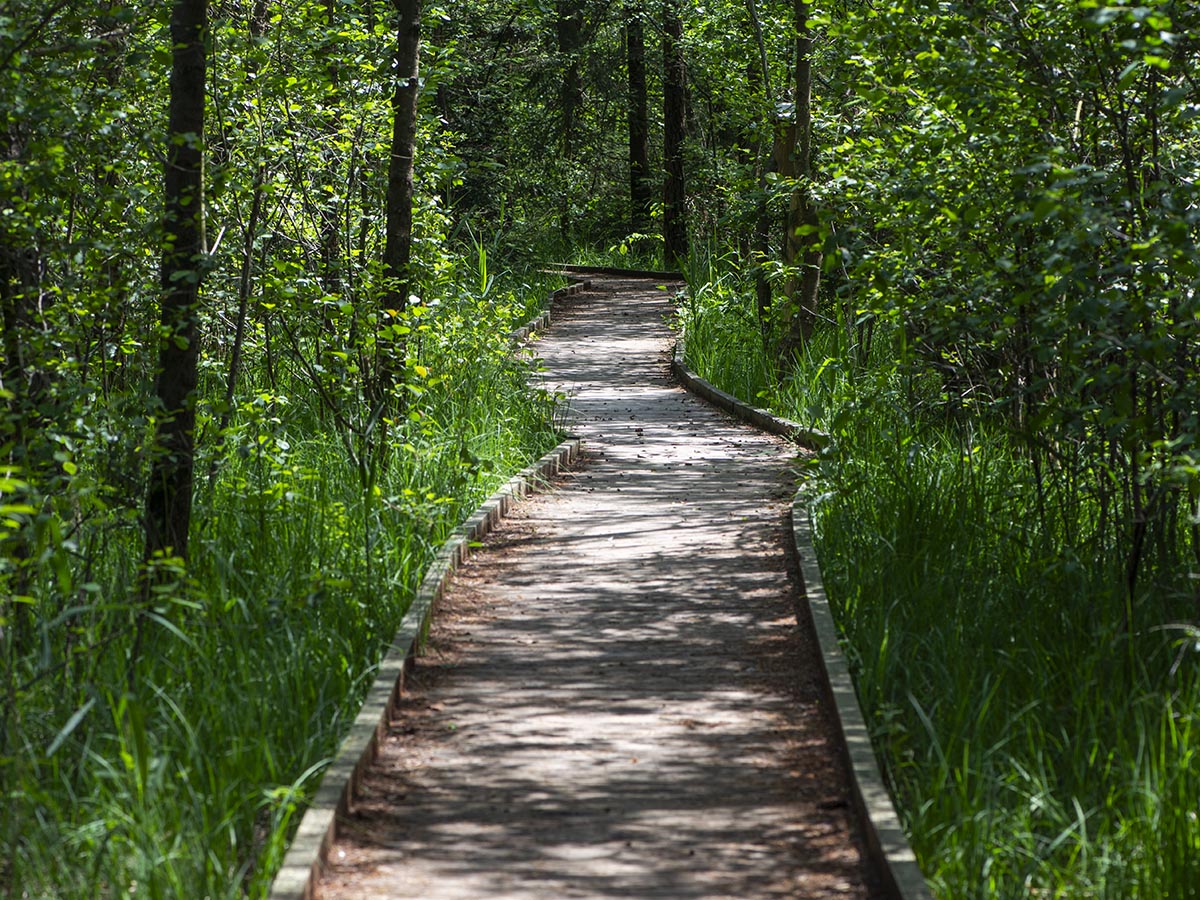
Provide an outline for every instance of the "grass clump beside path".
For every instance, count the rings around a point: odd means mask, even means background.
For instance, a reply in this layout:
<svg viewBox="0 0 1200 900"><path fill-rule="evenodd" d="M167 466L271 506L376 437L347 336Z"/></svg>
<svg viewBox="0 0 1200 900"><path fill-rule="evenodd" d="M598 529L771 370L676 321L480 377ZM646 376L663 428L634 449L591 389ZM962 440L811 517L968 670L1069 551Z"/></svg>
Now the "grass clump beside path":
<svg viewBox="0 0 1200 900"><path fill-rule="evenodd" d="M135 510L105 498L102 445L75 447L76 478L98 485L84 514L46 500L43 533L61 536L40 546L51 562L31 584L30 604L60 612L37 621L38 642L27 653L6 658L0 829L0 895L38 898L140 896L156 898L265 896L291 830L332 755L435 550L461 520L504 479L558 442L553 398L529 387L526 368L512 359L504 334L532 314L552 285L537 278L508 290L483 272L473 285L445 285L416 316L407 379L407 420L393 429L389 463L368 486L335 415L315 398L310 375L320 352L301 345L278 365L271 388L263 371L246 375L264 386L249 393L226 431L210 480L199 484L190 565L164 562L150 607L139 606L134 582L142 538ZM209 432L201 452L218 452ZM208 474L210 459L201 458L196 471Z"/></svg>
<svg viewBox="0 0 1200 900"><path fill-rule="evenodd" d="M1200 896L1200 636L1195 626L1195 583L1184 535L1147 560L1135 597L1128 598L1119 529L1103 529L1103 513L1085 485L1045 477L985 415L946 416L919 375L894 364L904 350L881 330L865 359L852 330L831 327L816 336L801 367L780 387L765 355L749 288L733 277L698 273L684 314L689 364L720 387L833 435L833 446L812 464L806 487L816 520L820 561L875 742L923 870L940 898L1191 898Z"/></svg>

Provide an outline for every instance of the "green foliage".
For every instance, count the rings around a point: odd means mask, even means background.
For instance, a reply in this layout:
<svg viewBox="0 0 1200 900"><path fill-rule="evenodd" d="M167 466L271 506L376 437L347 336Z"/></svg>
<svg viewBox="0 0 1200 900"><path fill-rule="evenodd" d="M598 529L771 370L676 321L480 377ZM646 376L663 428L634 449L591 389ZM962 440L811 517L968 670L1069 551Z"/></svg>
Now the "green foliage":
<svg viewBox="0 0 1200 900"><path fill-rule="evenodd" d="M1018 14L1013 9L914 3L846 16L828 38L832 48L855 48L834 87L852 96L836 122L828 122L826 203L838 211L838 233L829 237L840 261L839 280L847 317L898 324L905 331L909 359L923 370L940 372L946 408L1001 414L1049 478L1078 479L1081 470L1061 460L1080 460L1108 504L1099 527L1123 530L1130 548L1127 580L1135 582L1144 540L1167 540L1195 439L1197 399L1189 374L1197 351L1197 188L1190 175L1200 158L1194 91L1188 88L1195 43L1184 37L1195 14L1189 6L1166 2L1143 7L1098 4L1032 6Z"/></svg>
<svg viewBox="0 0 1200 900"><path fill-rule="evenodd" d="M658 268L657 239L628 233L624 15L645 17L651 110L662 106L657 4L482 3L426 9L412 297L382 309L383 201L389 149L393 13L389 3L235 0L211 6L206 265L193 558L138 561L158 328L163 109L170 55L166 8L36 1L0 10L0 716L0 890L62 896L137 890L160 896L260 894L345 715L438 539L491 483L554 440L549 399L529 392L500 335L533 312L548 283L527 273L549 259ZM1197 7L1177 1L814 3L816 173L810 185L772 172L789 118L793 5L759 0L686 8L688 206L693 294L685 309L689 357L726 387L834 435L819 465L822 550L875 722L927 868L945 895L1193 896L1197 873L1193 570L1200 559L1200 452L1197 448L1200 114L1196 93ZM785 205L798 186L819 203L824 254L822 328L793 369L774 358L786 321L755 287L781 288L796 275L780 262Z"/></svg>
<svg viewBox="0 0 1200 900"><path fill-rule="evenodd" d="M462 173L454 139L427 107L420 121L414 295L401 309L380 310L383 186L390 119L387 63L393 38L388 4L223 4L213 7L208 120L208 245L197 432L195 515L189 560L158 556L142 567L142 522L159 300L162 117L169 57L165 12L99 4L28 3L17 17L0 10L0 179L4 200L0 231L0 715L0 894L86 898L134 891L156 897L264 895L290 833L436 548L458 522L507 475L557 441L552 398L530 388L503 335L538 311L554 281L488 250L504 239L500 228L460 243L443 198ZM397 412L385 422L365 403L365 386L385 365L397 371ZM426 71L432 84L445 75L444 53L434 46Z"/></svg>
<svg viewBox="0 0 1200 900"><path fill-rule="evenodd" d="M781 323L755 306L746 249L725 238L698 255L683 315L689 361L720 386L832 434L833 442L808 469L822 564L878 747L923 867L939 897L1197 897L1198 709L1195 574L1200 545L1196 522L1198 199L1194 173L1200 165L1193 6L1178 3L982 4L845 4L825 14L819 67L817 193L828 228L822 327L795 369L781 369L772 353ZM779 286L787 272L759 256L751 260Z"/></svg>
<svg viewBox="0 0 1200 900"><path fill-rule="evenodd" d="M845 322L818 332L803 363L781 384L766 352L747 280L722 261L708 271L698 268L683 311L689 363L720 386L832 434L833 442L806 469L822 567L880 755L924 871L938 896L953 897L1196 897L1200 736L1194 727L1200 706L1192 535L1184 522L1147 562L1132 602L1136 626L1127 621L1126 568L1120 534L1099 530L1105 495L1045 475L1000 416L973 415L946 404L941 373L907 363L904 330L882 325L873 333Z"/></svg>
<svg viewBox="0 0 1200 900"><path fill-rule="evenodd" d="M226 429L212 486L201 495L191 563L161 560L148 607L135 601L140 530L125 510L94 508L85 522L74 517L70 502L95 475L85 461L77 469L65 504L48 506L31 555L39 560L28 586L37 651L16 657L7 672L13 703L6 721L6 855L11 882L58 896L90 896L103 884L160 896L262 894L281 855L288 828L316 781L433 553L452 527L506 475L557 439L550 428L551 398L531 394L501 335L524 310L511 307L495 285L495 305L465 288L441 303L406 383L412 398L390 462L366 492L355 459L336 435L326 430L303 377L284 382L288 393L248 392ZM4 516L10 528L34 525L34 509L14 499L28 486L10 477L3 484ZM139 644L134 640L138 620L146 624Z"/></svg>
<svg viewBox="0 0 1200 900"><path fill-rule="evenodd" d="M779 369L772 352L780 324L753 305L746 250L726 239L708 252L712 268L688 273L693 292L684 313L689 359L721 386L834 435L810 471L822 563L881 754L925 870L940 897L1192 897L1197 895L1197 713L1195 569L1200 555L1196 474L1200 200L1194 174L1200 167L1194 4L916 3L829 5L820 21L816 193L827 221L824 324L795 369Z"/></svg>
<svg viewBox="0 0 1200 900"><path fill-rule="evenodd" d="M547 243L559 243L564 255L573 239L612 241L623 233L628 218L622 186L627 149L622 143L624 105L624 61L618 5L590 1L578 4L510 4L486 0L435 17L431 38L445 62L445 77L437 87L438 111L457 138L464 165L459 178L444 196L449 207L483 214L505 232L505 255L518 258ZM563 22L577 14L580 27L577 36L562 30Z"/></svg>

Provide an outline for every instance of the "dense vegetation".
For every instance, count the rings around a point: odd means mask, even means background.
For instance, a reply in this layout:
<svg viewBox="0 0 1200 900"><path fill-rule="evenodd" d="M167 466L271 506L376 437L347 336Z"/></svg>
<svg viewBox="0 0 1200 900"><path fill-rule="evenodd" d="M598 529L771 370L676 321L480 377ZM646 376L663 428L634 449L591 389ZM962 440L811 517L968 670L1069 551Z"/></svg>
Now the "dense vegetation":
<svg viewBox="0 0 1200 900"><path fill-rule="evenodd" d="M0 429L0 694L0 896L91 896L133 892L164 897L262 895L300 808L440 541L498 481L557 442L552 404L509 356L506 333L534 313L554 284L522 258L494 259L493 234L439 199L462 179L462 166L432 115L423 115L411 293L396 309L382 307L389 101L390 6L235 4L214 8L210 26L205 200L208 237L202 267L192 518L187 552L145 553L145 510L157 421L167 414L154 397L163 334L159 313L164 108L171 51L166 8L50 4L0 15L4 87L3 234L4 404ZM406 345L394 358L393 413L383 422L369 396L384 361L377 351L381 319ZM443 75L436 48L427 55L427 79Z"/></svg>
<svg viewBox="0 0 1200 900"><path fill-rule="evenodd" d="M551 403L508 356L504 332L530 315L551 287L539 264L563 256L685 266L693 293L685 314L690 358L717 382L830 432L832 441L808 471L824 566L884 762L926 873L941 896L1190 897L1200 884L1200 656L1200 463L1197 458L1200 109L1197 7L1181 2L723 2L686 6L673 0L428 4L405 0L177 0L169 6L36 1L0 7L0 656L0 890L10 895L261 896L299 810L436 543L492 483L556 440ZM172 533L181 495L159 487L187 474L188 528ZM421 21L420 82L415 74L413 16ZM193 40L184 13L207 16Z"/></svg>
<svg viewBox="0 0 1200 900"><path fill-rule="evenodd" d="M727 257L696 267L688 333L692 361L728 387L831 433L831 444L812 465L810 487L822 562L881 754L923 867L939 897L1193 897L1200 893L1200 671L1197 581L1200 565L1198 335L1200 138L1194 5L905 3L840 9L827 25L816 64L828 74L816 98L818 159L812 187L822 213L825 258L820 325L795 367L780 366L778 322L759 317L750 270Z"/></svg>

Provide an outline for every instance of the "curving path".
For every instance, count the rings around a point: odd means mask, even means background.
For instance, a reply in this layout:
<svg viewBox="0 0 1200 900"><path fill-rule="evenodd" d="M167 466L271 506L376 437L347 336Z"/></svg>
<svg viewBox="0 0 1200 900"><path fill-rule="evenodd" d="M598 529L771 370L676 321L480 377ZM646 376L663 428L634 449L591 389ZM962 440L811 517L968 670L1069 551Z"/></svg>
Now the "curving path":
<svg viewBox="0 0 1200 900"><path fill-rule="evenodd" d="M796 619L797 588L788 562L786 517L793 484L788 444L727 420L674 385L669 377L669 291L652 282L592 276L593 290L562 301L553 326L537 345L549 384L571 395L572 426L585 442L585 459L549 492L523 504L456 574L435 621L431 642L349 815L342 819L317 896L324 898L676 898L863 898L881 896L865 864L829 712L823 706L818 653Z"/></svg>

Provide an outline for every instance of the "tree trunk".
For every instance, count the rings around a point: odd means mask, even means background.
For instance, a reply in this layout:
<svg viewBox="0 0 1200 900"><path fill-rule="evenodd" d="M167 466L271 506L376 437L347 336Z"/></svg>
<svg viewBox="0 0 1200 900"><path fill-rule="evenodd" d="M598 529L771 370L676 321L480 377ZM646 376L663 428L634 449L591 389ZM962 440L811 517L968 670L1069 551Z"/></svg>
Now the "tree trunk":
<svg viewBox="0 0 1200 900"><path fill-rule="evenodd" d="M664 201L664 261L667 268L676 268L687 255L686 195L683 150L685 127L685 84L686 74L682 44L682 24L679 0L665 0L663 8L664 22L664 146L665 168Z"/></svg>
<svg viewBox="0 0 1200 900"><path fill-rule="evenodd" d="M386 310L404 310L412 288L411 257L413 219L414 173L419 75L421 0L392 0L399 15L395 61L395 85L392 103L393 123L386 201L386 230L383 260L386 286L380 318L382 332L378 335L375 384L369 389L370 400L379 415L385 413L391 405L391 398L394 392L397 365L403 362L405 342L391 330L394 323Z"/></svg>
<svg viewBox="0 0 1200 900"><path fill-rule="evenodd" d="M559 137L561 158L568 161L573 160L576 152L575 132L578 113L583 101L583 91L580 72L579 51L583 43L583 29L584 21L581 6L576 0L557 0L555 27L558 56L562 71L558 100L560 114ZM565 239L572 232L571 216L573 192L568 181L560 189L559 228Z"/></svg>
<svg viewBox="0 0 1200 900"><path fill-rule="evenodd" d="M203 189L207 0L175 0L171 18L172 63L164 187L164 245L161 273L162 302L161 317L162 333L156 389L157 421L146 506L145 560L150 561L162 554L187 558L193 483L195 411L199 347L199 292L205 264Z"/></svg>
<svg viewBox="0 0 1200 900"><path fill-rule="evenodd" d="M556 19L557 48L564 67L559 99L561 115L561 146L565 158L571 159L574 149L573 140L577 113L582 101L582 86L580 74L579 51L583 42L583 13L580 4L574 0L558 0Z"/></svg>
<svg viewBox="0 0 1200 900"><path fill-rule="evenodd" d="M340 154L332 149L321 153L326 174L317 184L315 204L320 227L320 267L322 287L327 294L340 297L343 291L342 205L338 198L343 192L335 184L336 160ZM337 50L342 39L338 37L337 6L334 0L326 0L325 6L328 40L321 53L328 59L325 66L330 87L324 125L329 148L337 144L337 136L343 125L343 105L340 81L341 74Z"/></svg>
<svg viewBox="0 0 1200 900"><path fill-rule="evenodd" d="M629 94L628 126L629 130L630 222L632 233L646 233L650 228L652 196L649 175L649 129L645 53L643 13L641 0L630 0L626 6L626 40Z"/></svg>
<svg viewBox="0 0 1200 900"><path fill-rule="evenodd" d="M785 289L788 304L786 325L781 346L781 365L786 368L796 360L815 328L818 312L818 297L823 256L818 215L811 191L812 175L812 80L811 61L813 42L808 16L809 4L803 0L793 0L796 30L795 139L791 155L793 176L797 181L789 208L784 259L786 266L799 268L799 274L789 277Z"/></svg>
<svg viewBox="0 0 1200 900"><path fill-rule="evenodd" d="M767 176L768 172L778 171L771 150L765 147L760 149L759 196L755 211L754 222L750 244L754 265L756 305L759 327L764 349L768 351L771 339L770 313L773 302L773 291L765 268L770 246L771 222ZM747 8L755 40L759 53L758 72L763 99L764 109L773 122L777 122L778 114L775 108L775 99L771 88L769 63L763 31L756 7L756 0L747 0ZM750 66L751 78L755 72L754 66ZM777 124L774 132L780 131Z"/></svg>
<svg viewBox="0 0 1200 900"><path fill-rule="evenodd" d="M208 475L209 490L214 485L218 469L218 456L225 443L225 435L233 416L238 379L242 364L250 299L253 286L255 245L262 213L265 191L266 166L260 163L256 171L252 188L251 210L243 233L242 256L239 278L238 305L234 340L227 373L223 407L216 434L216 446L212 455Z"/></svg>

